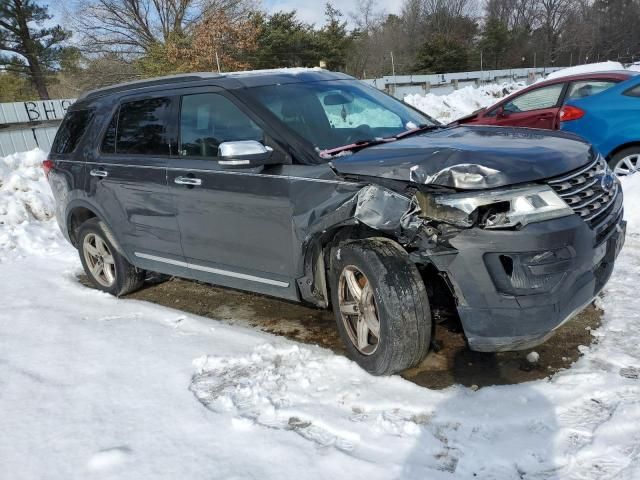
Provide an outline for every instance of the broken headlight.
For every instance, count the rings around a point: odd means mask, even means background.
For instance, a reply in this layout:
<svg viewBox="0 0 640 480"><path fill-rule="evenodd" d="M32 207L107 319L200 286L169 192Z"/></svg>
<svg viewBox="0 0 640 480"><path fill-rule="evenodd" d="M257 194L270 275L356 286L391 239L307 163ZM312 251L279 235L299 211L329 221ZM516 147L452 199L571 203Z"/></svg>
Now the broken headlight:
<svg viewBox="0 0 640 480"><path fill-rule="evenodd" d="M421 209L420 217L452 224L461 227L470 227L476 225L488 229L511 228L570 215L575 213L549 186L540 186L494 191L486 191L471 193L441 194L433 194L421 192L415 194Z"/></svg>

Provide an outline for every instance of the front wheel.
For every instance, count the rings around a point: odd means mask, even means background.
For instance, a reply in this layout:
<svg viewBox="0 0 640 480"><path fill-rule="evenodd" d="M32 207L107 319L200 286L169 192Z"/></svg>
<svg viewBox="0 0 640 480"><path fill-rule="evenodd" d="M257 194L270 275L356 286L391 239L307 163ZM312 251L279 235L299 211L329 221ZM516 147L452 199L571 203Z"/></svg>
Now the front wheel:
<svg viewBox="0 0 640 480"><path fill-rule="evenodd" d="M105 225L96 218L92 218L83 223L78 232L79 255L86 274L96 288L116 296L121 296L139 289L144 284L145 272L133 266L116 249Z"/></svg>
<svg viewBox="0 0 640 480"><path fill-rule="evenodd" d="M416 365L426 356L430 344L432 324L430 308L426 289L419 272L406 253L398 244L385 238L374 238L349 242L334 248L332 252L330 278L332 304L340 335L344 343L349 357L370 373L377 375L391 375Z"/></svg>
<svg viewBox="0 0 640 480"><path fill-rule="evenodd" d="M609 163L611 168L617 176L628 176L640 172L640 147L632 147L620 151L612 157Z"/></svg>

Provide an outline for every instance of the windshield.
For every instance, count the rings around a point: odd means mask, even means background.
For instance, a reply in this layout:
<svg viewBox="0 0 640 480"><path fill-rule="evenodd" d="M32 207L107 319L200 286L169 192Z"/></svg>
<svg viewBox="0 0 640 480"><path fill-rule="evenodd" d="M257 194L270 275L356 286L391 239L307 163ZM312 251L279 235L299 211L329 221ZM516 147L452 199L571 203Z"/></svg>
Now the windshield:
<svg viewBox="0 0 640 480"><path fill-rule="evenodd" d="M362 141L369 141L392 136L421 127L438 124L435 120L407 106L401 102L361 82L352 80L339 80L273 85L248 89L249 96L273 113L280 121L305 139L319 151L328 150Z"/></svg>

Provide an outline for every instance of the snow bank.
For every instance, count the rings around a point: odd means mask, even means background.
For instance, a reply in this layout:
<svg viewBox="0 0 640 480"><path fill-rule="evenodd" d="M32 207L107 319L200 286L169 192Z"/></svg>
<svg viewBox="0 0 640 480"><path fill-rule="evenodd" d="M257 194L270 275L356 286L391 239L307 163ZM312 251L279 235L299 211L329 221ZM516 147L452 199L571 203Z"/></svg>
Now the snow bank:
<svg viewBox="0 0 640 480"><path fill-rule="evenodd" d="M446 124L461 117L468 115L479 109L492 105L499 99L524 87L523 83L489 84L478 88L467 86L446 95L437 95L430 93L425 95L419 94L413 94L405 96L404 101L434 118Z"/></svg>
<svg viewBox="0 0 640 480"><path fill-rule="evenodd" d="M53 217L54 211L54 205L50 189L42 170L42 162L46 157L46 153L38 148L31 151L13 154L6 157L0 157L0 225L16 225L26 221L39 220L46 220Z"/></svg>
<svg viewBox="0 0 640 480"><path fill-rule="evenodd" d="M0 259L16 255L42 253L61 245L61 235L55 222L47 220L54 218L55 206L51 191L42 169L42 162L46 157L46 153L38 148L28 152L21 152L0 158Z"/></svg>
<svg viewBox="0 0 640 480"><path fill-rule="evenodd" d="M630 234L634 234L640 236L640 174L637 174L621 178L623 188L625 209L625 218L627 221L627 232Z"/></svg>
<svg viewBox="0 0 640 480"><path fill-rule="evenodd" d="M610 61L594 63L589 64L579 65L562 69L548 74L545 80L548 80L562 77L587 73L591 73L616 70L624 70L625 68L620 62Z"/></svg>

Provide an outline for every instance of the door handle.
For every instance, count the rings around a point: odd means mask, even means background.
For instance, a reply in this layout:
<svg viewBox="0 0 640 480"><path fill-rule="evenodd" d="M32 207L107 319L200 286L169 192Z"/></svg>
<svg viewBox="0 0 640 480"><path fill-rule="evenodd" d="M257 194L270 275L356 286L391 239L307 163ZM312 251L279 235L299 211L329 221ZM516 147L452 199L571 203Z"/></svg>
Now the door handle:
<svg viewBox="0 0 640 480"><path fill-rule="evenodd" d="M108 176L108 172L104 170L100 169L94 169L90 170L90 175L95 177L99 177L103 178Z"/></svg>
<svg viewBox="0 0 640 480"><path fill-rule="evenodd" d="M198 178L186 177L179 176L174 179L174 183L181 185L199 186L202 184L202 180Z"/></svg>

